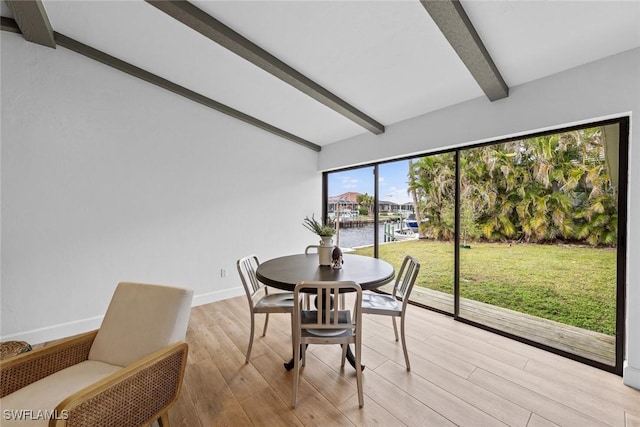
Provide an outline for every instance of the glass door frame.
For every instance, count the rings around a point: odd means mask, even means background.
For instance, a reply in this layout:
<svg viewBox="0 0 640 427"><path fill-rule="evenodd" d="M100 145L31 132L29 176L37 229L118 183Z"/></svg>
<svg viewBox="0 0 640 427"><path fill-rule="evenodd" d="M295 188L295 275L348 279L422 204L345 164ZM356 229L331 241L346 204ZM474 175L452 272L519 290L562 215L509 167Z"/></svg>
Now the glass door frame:
<svg viewBox="0 0 640 427"><path fill-rule="evenodd" d="M399 161L452 152L455 153L455 194L454 213L455 217L454 234L454 312L451 313L420 304L414 304L452 317L458 321L478 327L492 332L548 351L618 375L622 375L625 345L627 236L628 157L630 116L620 117L553 129L454 148L398 158L390 160L323 172L322 191L323 218L328 216L328 175L332 173L373 166L374 170L374 257L379 259L379 165ZM464 150L519 140L568 132L587 128L600 127L614 124L619 126L618 165L618 233L616 261L616 303L615 366L608 365L513 334L464 318L460 314L460 179L460 153Z"/></svg>

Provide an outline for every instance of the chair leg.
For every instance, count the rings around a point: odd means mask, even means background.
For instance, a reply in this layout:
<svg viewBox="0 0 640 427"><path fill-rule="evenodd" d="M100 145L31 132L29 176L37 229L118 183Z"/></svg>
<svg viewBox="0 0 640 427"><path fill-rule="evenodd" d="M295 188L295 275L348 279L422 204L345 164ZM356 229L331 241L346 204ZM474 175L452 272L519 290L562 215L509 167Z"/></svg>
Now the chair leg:
<svg viewBox="0 0 640 427"><path fill-rule="evenodd" d="M262 336L264 337L266 335L269 319L269 313L266 313L265 316L265 320L263 332Z"/></svg>
<svg viewBox="0 0 640 427"><path fill-rule="evenodd" d="M301 346L302 356L302 365L303 367L306 366L306 352L308 345L309 344L305 344Z"/></svg>
<svg viewBox="0 0 640 427"><path fill-rule="evenodd" d="M294 314L292 313L290 318L291 322L291 326L292 348L292 354L295 354L295 343L293 338L294 336L294 328L295 330L294 321Z"/></svg>
<svg viewBox="0 0 640 427"><path fill-rule="evenodd" d="M301 345L298 340L294 340L294 365L293 369L294 373L293 382L292 401L291 405L294 410L297 406L297 399L299 380L300 356L301 356L300 351Z"/></svg>
<svg viewBox="0 0 640 427"><path fill-rule="evenodd" d="M359 407L364 407L363 388L362 382L363 380L362 376L361 357L361 344L359 341L355 343L355 365L357 383L358 395Z"/></svg>
<svg viewBox="0 0 640 427"><path fill-rule="evenodd" d="M405 319L404 312L401 318L401 334L402 344L406 366L407 371L410 371L410 365L405 335Z"/></svg>
<svg viewBox="0 0 640 427"><path fill-rule="evenodd" d="M394 328L395 341L397 342L399 340L395 316L392 316L393 330Z"/></svg>
<svg viewBox="0 0 640 427"><path fill-rule="evenodd" d="M255 322L255 314L251 312L251 322L250 335L248 347L246 356L246 360L245 363L249 363L251 351L252 351L252 345L254 336Z"/></svg>
<svg viewBox="0 0 640 427"><path fill-rule="evenodd" d="M341 368L342 369L344 369L347 352L348 345L347 344L343 344L341 345L342 349Z"/></svg>
<svg viewBox="0 0 640 427"><path fill-rule="evenodd" d="M159 427L170 427L169 418L168 419L168 414L169 413L165 412L157 419Z"/></svg>

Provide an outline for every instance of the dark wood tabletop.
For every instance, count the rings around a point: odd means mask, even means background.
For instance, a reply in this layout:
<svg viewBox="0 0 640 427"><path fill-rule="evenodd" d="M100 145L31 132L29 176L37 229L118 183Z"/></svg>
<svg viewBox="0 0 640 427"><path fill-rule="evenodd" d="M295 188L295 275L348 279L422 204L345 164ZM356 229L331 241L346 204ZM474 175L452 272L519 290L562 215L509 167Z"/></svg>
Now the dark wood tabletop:
<svg viewBox="0 0 640 427"><path fill-rule="evenodd" d="M385 261L371 257L349 254L343 254L344 263L341 269L334 269L329 266L319 266L318 254L297 254L271 259L260 264L256 272L258 280L270 286L287 291L293 291L297 283L304 281L353 281L359 284L363 290L373 289L390 282L394 278L394 267Z"/></svg>

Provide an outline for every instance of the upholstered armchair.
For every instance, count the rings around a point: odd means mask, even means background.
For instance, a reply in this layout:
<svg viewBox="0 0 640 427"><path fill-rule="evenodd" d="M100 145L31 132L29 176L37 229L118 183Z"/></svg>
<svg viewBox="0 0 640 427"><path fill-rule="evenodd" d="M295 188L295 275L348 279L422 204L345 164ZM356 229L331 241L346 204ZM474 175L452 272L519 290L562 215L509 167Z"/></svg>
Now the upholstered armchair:
<svg viewBox="0 0 640 427"><path fill-rule="evenodd" d="M193 294L192 290L174 287L133 283L120 283L115 291L100 328L5 360L0 366L0 401L2 426L111 426L118 427L146 425L157 420L160 426L168 426L168 410L177 399L181 388L188 351L185 337Z"/></svg>

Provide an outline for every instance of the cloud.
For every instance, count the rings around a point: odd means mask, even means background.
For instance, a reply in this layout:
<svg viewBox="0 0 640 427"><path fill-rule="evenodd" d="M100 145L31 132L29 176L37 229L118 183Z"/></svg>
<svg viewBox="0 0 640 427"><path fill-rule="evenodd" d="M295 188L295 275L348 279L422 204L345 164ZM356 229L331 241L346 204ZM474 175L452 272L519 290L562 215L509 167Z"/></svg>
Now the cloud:
<svg viewBox="0 0 640 427"><path fill-rule="evenodd" d="M341 183L343 188L348 189L356 188L359 184L359 180L355 178L351 178L350 176L345 176L341 178Z"/></svg>

